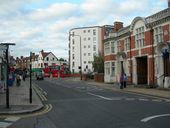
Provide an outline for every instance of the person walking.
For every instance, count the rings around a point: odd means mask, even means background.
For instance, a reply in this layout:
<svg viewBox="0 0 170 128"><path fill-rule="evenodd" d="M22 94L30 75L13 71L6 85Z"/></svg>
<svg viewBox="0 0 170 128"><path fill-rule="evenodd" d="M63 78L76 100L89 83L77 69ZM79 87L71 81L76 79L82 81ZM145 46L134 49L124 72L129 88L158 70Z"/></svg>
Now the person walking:
<svg viewBox="0 0 170 128"><path fill-rule="evenodd" d="M120 89L123 89L124 77L124 75L122 73L120 76Z"/></svg>
<svg viewBox="0 0 170 128"><path fill-rule="evenodd" d="M127 85L127 75L125 73L123 76L123 85L125 89Z"/></svg>

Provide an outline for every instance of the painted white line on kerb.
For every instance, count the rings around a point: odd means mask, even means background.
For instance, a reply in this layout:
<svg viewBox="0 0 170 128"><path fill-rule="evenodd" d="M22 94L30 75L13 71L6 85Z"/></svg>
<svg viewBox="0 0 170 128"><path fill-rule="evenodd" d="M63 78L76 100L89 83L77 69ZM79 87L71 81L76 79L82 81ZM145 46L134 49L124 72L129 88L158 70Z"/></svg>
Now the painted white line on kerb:
<svg viewBox="0 0 170 128"><path fill-rule="evenodd" d="M1 122L0 123L0 128L6 128L12 124L13 123Z"/></svg>
<svg viewBox="0 0 170 128"><path fill-rule="evenodd" d="M89 94L103 99L108 100L113 100L110 98L106 97L99 95L98 95L91 93L87 93Z"/></svg>
<svg viewBox="0 0 170 128"><path fill-rule="evenodd" d="M5 121L15 122L16 121L20 119L20 117L11 116L11 117L6 118Z"/></svg>
<svg viewBox="0 0 170 128"><path fill-rule="evenodd" d="M148 117L145 118L140 121L142 122L146 122L152 119L160 117L169 116L170 116L170 114L164 114L160 115L156 115Z"/></svg>

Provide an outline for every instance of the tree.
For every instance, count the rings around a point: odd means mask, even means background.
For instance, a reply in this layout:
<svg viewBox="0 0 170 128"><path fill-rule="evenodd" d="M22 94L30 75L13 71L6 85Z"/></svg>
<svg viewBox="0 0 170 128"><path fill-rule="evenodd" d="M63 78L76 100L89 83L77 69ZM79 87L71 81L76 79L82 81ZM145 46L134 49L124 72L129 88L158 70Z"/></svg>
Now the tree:
<svg viewBox="0 0 170 128"><path fill-rule="evenodd" d="M67 61L62 58L60 58L59 61Z"/></svg>
<svg viewBox="0 0 170 128"><path fill-rule="evenodd" d="M97 57L97 55L94 56L94 60L92 64L93 66L94 72L100 73L104 73L104 60L102 55L100 53Z"/></svg>

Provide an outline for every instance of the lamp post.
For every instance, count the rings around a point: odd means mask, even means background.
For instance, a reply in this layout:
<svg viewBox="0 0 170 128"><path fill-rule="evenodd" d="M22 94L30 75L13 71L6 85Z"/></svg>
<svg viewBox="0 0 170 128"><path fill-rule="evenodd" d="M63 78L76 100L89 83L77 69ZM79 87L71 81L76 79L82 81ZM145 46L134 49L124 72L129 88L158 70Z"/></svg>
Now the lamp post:
<svg viewBox="0 0 170 128"><path fill-rule="evenodd" d="M80 40L80 67L79 65L80 73L80 78L82 81L82 55L81 42L81 36L80 35L70 34L70 36L74 36L72 37L77 36L78 36Z"/></svg>
<svg viewBox="0 0 170 128"><path fill-rule="evenodd" d="M29 96L30 97L29 100L31 105L32 101L32 74L31 76L32 72L32 52L30 52L30 87L29 91L30 89L29 93L30 91Z"/></svg>
<svg viewBox="0 0 170 128"><path fill-rule="evenodd" d="M8 57L9 55L8 54L9 50L8 52L9 48L9 45L15 45L15 43L0 43L1 46L4 46L5 49L4 50L6 49L6 63L7 67L6 72L6 108L9 108L9 88L8 84L9 76L9 62Z"/></svg>

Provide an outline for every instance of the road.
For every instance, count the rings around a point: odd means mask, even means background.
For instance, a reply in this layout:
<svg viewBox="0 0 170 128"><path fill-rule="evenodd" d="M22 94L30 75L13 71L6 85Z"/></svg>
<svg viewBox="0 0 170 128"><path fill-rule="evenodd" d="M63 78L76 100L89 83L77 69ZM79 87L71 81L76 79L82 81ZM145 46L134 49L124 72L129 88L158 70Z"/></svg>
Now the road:
<svg viewBox="0 0 170 128"><path fill-rule="evenodd" d="M42 81L33 81L33 84L39 87L39 89L44 95L40 97L44 97L43 103L51 106L50 111L42 114L35 114L18 120L8 128L170 128L170 102L157 98L148 97L143 95L139 95L127 93L123 91L116 91L105 89L96 85L90 85L83 81L70 81L66 79L46 79Z"/></svg>

